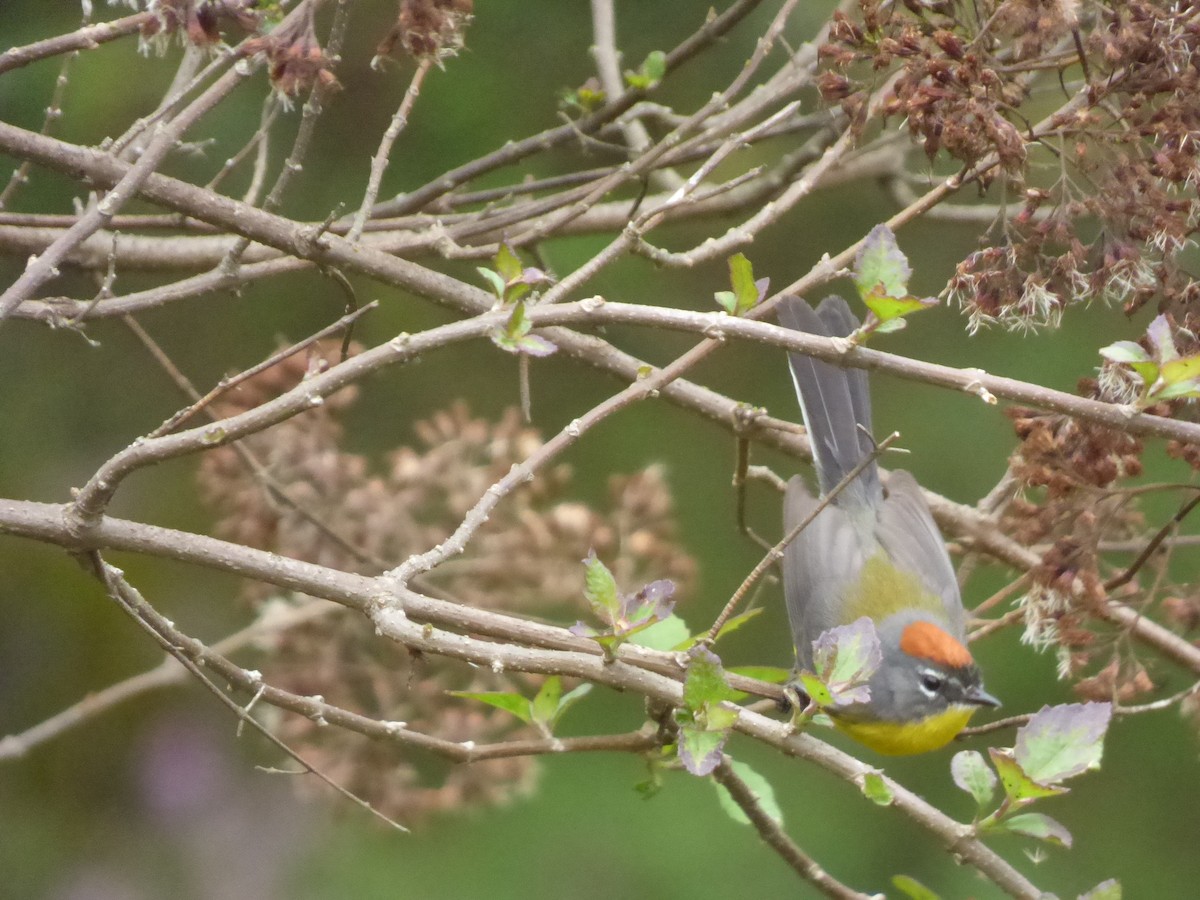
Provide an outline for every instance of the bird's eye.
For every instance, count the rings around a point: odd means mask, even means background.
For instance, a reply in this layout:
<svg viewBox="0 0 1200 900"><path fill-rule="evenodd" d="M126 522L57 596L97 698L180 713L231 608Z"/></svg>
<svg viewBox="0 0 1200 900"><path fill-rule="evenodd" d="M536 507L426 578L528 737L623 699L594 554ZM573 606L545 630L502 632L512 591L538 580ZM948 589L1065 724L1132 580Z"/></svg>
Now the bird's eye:
<svg viewBox="0 0 1200 900"><path fill-rule="evenodd" d="M926 670L920 673L920 684L923 691L931 696L936 694L943 686L944 680L941 676L934 672Z"/></svg>

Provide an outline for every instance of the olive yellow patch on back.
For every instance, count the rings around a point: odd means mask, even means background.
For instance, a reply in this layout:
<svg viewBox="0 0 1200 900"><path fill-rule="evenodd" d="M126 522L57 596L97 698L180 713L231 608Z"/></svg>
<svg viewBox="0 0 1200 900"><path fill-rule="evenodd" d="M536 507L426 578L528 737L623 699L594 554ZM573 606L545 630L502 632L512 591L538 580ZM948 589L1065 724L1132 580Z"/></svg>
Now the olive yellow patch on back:
<svg viewBox="0 0 1200 900"><path fill-rule="evenodd" d="M970 653L964 645L945 631L932 623L925 621L919 621L909 625L902 631L899 648L911 657L927 660L944 667L956 669L973 665L973 660Z"/></svg>
<svg viewBox="0 0 1200 900"><path fill-rule="evenodd" d="M857 580L844 596L844 612L842 624L847 624L865 616L877 623L882 622L894 613L908 609L922 610L941 617L945 614L941 600L927 591L916 575L899 569L884 553L878 552L866 561Z"/></svg>

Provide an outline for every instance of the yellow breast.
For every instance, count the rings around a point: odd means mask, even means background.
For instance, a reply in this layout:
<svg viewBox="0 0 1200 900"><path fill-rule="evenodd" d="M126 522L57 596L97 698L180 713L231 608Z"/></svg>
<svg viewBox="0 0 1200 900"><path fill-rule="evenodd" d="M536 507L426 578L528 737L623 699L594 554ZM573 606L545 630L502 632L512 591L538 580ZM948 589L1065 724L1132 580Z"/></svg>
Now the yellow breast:
<svg viewBox="0 0 1200 900"><path fill-rule="evenodd" d="M967 724L976 709L968 706L954 706L945 711L913 722L892 722L880 720L850 720L833 716L833 721L838 728L859 742L881 754L890 755L908 755L931 751L942 747L952 740Z"/></svg>

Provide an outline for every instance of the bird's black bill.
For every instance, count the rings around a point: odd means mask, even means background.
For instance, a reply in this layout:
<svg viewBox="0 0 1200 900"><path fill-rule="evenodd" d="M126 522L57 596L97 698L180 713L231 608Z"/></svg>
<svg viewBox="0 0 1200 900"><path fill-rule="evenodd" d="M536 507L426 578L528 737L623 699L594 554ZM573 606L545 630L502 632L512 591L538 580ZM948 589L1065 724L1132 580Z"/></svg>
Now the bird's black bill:
<svg viewBox="0 0 1200 900"><path fill-rule="evenodd" d="M969 689L965 696L966 702L975 705L997 708L1002 706L1001 701L987 692L980 686L974 686Z"/></svg>

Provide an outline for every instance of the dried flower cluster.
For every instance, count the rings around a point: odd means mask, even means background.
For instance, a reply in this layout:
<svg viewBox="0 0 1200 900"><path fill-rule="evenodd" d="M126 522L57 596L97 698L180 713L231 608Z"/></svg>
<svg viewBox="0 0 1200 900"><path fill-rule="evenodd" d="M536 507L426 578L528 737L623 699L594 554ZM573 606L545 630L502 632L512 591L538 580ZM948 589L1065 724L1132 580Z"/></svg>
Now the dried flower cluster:
<svg viewBox="0 0 1200 900"><path fill-rule="evenodd" d="M149 0L146 10L154 14L140 30L143 49L152 46L163 52L170 38L177 35L197 46L210 47L220 44L222 20L231 20L245 31L256 32L261 24L261 15L254 11L258 0Z"/></svg>
<svg viewBox="0 0 1200 900"><path fill-rule="evenodd" d="M1033 583L1023 602L1026 626L1025 640L1037 646L1058 648L1060 655L1062 676L1080 676L1108 646L1094 629L1092 610L1108 596L1101 568L1101 542L1142 537L1144 522L1135 504L1114 484L1141 472L1141 442L1119 431L1061 416L1016 407L1010 411L1020 443L1010 462L1012 471L1025 490L1007 506L1002 523L1007 532L1024 545L1049 544L1038 567L1032 571ZM1100 673L1077 683L1082 695L1092 697L1106 684L1119 693L1150 688L1141 667L1112 661Z"/></svg>
<svg viewBox="0 0 1200 900"><path fill-rule="evenodd" d="M376 50L377 57L387 57L398 47L413 58L440 61L457 53L463 46L463 33L471 21L473 10L473 0L401 0L397 19Z"/></svg>
<svg viewBox="0 0 1200 900"><path fill-rule="evenodd" d="M1057 324L1065 307L1098 299L1136 309L1156 295L1184 327L1191 327L1199 285L1178 265L1178 252L1191 242L1200 219L1196 133L1200 133L1200 74L1192 61L1200 47L1200 29L1191 3L1113 2L1082 7L1076 0L1009 0L971 4L926 3L892 4L862 0L860 20L838 17L822 52L829 65L820 82L824 96L857 117L889 72L894 84L884 99L885 114L901 118L932 160L943 151L970 168L994 154L1007 181L1024 192L1022 209L1014 219L1001 222L983 238L981 249L964 260L947 286L946 294L970 313L972 328L991 322L1024 329ZM1043 126L1042 136L1033 144L1034 113L1023 113L1035 60L1042 67L1048 59L1077 78L1084 102L1073 113Z"/></svg>
<svg viewBox="0 0 1200 900"><path fill-rule="evenodd" d="M326 88L335 88L340 85L332 71L333 62L325 53L319 42L315 28L315 7L309 5L302 16L286 21L266 35L248 40L242 48L247 55L265 53L268 60L268 76L278 95L288 100L318 84Z"/></svg>
<svg viewBox="0 0 1200 900"><path fill-rule="evenodd" d="M385 472L374 474L365 458L342 451L339 414L355 400L352 387L296 418L244 442L320 527L296 510L272 500L228 447L207 454L199 478L205 497L221 514L218 530L229 539L343 570L374 571L443 540L490 485L541 445L540 438L511 411L495 424L472 417L461 403L415 426L421 446L395 451ZM431 573L428 589L469 605L576 618L582 605L582 559L593 546L608 562L622 584L632 587L652 578L670 577L685 594L695 566L675 541L671 499L660 470L612 479L610 512L604 515L563 497L572 475L565 465L543 471L500 506L462 554ZM447 740L484 742L532 735L507 713L445 696L446 690L537 690L531 679L477 670L441 659L416 656L379 638L359 616L339 615L282 634L263 670L268 681L387 721L399 721ZM281 721L278 732L345 785L387 813L409 822L427 812L470 804L502 802L531 783L534 763L529 759L498 760L453 768L369 741L359 735L294 717ZM307 373L324 367L323 359L295 356L244 384L223 414L250 408L294 386Z"/></svg>

